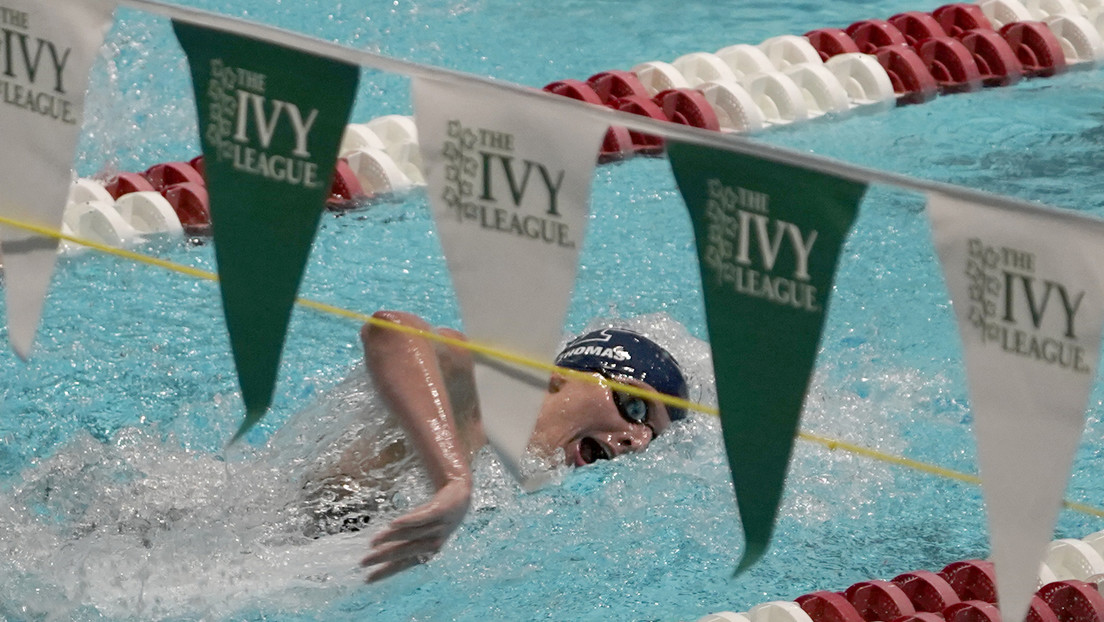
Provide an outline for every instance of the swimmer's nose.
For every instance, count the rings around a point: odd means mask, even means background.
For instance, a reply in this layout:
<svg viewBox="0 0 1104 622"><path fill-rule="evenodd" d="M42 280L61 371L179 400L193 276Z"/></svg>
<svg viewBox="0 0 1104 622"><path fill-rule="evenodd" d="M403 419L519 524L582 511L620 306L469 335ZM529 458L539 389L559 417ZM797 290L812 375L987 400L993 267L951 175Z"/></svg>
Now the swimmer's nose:
<svg viewBox="0 0 1104 622"><path fill-rule="evenodd" d="M646 448L652 439L652 435L650 430L647 426L636 424L625 430L616 433L611 441L614 451L618 454L640 451Z"/></svg>

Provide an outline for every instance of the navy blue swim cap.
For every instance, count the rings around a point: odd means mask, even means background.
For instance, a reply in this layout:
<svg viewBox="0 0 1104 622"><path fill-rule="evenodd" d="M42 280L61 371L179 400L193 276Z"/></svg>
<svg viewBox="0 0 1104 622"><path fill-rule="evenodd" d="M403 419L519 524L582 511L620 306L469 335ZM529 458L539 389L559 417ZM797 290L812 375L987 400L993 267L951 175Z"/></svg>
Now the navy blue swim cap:
<svg viewBox="0 0 1104 622"><path fill-rule="evenodd" d="M557 357L554 363L558 366L588 372L596 372L609 376L626 376L645 382L664 394L685 399L688 395L687 384L678 364L671 354L654 342L639 334L625 329L607 328L582 335L572 340ZM666 405L671 421L683 419L686 415L685 409Z"/></svg>

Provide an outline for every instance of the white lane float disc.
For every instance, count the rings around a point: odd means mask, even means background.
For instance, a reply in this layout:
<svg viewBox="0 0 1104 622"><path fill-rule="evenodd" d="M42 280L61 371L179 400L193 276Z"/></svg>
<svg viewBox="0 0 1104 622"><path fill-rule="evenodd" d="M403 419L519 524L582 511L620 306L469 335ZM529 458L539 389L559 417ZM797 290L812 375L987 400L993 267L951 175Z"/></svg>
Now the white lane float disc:
<svg viewBox="0 0 1104 622"><path fill-rule="evenodd" d="M800 606L793 602L781 601L772 601L752 607L747 614L751 622L813 622L811 618Z"/></svg>
<svg viewBox="0 0 1104 622"><path fill-rule="evenodd" d="M1040 564L1037 576L1036 589L1040 588L1045 585L1055 582L1059 580L1057 573L1045 562Z"/></svg>
<svg viewBox="0 0 1104 622"><path fill-rule="evenodd" d="M682 75L691 88L697 88L702 84L708 82L735 81L737 77L733 71L721 58L714 54L705 52L695 52L678 58L671 63Z"/></svg>
<svg viewBox="0 0 1104 622"><path fill-rule="evenodd" d="M892 83L886 70L873 56L860 53L847 53L834 56L825 63L825 67L832 72L846 91L853 106L895 105L896 97Z"/></svg>
<svg viewBox="0 0 1104 622"><path fill-rule="evenodd" d="M79 203L71 203L66 206L62 221L72 231L74 236L117 248L122 248L136 244L142 240L137 231L123 219L112 204L101 201L87 201Z"/></svg>
<svg viewBox="0 0 1104 622"><path fill-rule="evenodd" d="M668 89L690 88L690 84L680 71L670 64L662 61L649 61L636 65L630 71L636 75L647 90L650 97Z"/></svg>
<svg viewBox="0 0 1104 622"><path fill-rule="evenodd" d="M985 0L979 4L983 13L997 31L1008 23L1034 20L1032 14L1020 0Z"/></svg>
<svg viewBox="0 0 1104 622"><path fill-rule="evenodd" d="M1081 539L1084 542L1092 546L1097 553L1104 557L1104 530L1088 535Z"/></svg>
<svg viewBox="0 0 1104 622"><path fill-rule="evenodd" d="M417 127L412 117L400 115L385 115L369 121L365 125L377 135L387 149L390 145L408 142L418 143L418 134Z"/></svg>
<svg viewBox="0 0 1104 622"><path fill-rule="evenodd" d="M783 125L808 118L808 111L803 93L794 81L781 72L775 72L757 74L746 78L742 83L762 112L766 122L773 125Z"/></svg>
<svg viewBox="0 0 1104 622"><path fill-rule="evenodd" d="M366 124L350 124L345 127L339 149L339 156L343 156L347 154L362 148L369 148L383 150L387 147L380 138Z"/></svg>
<svg viewBox="0 0 1104 622"><path fill-rule="evenodd" d="M1054 573L1057 580L1066 580L1071 579L1084 580L1093 575L1104 574L1104 558L1090 545L1082 540L1074 539L1057 539L1047 546L1044 562Z"/></svg>
<svg viewBox="0 0 1104 622"><path fill-rule="evenodd" d="M62 255L76 255L84 252L88 249L82 245L67 241L68 240L61 240L58 249L58 253ZM75 236L75 234L69 226L63 222L60 228L60 233L70 236ZM2 263L0 263L0 268L2 268Z"/></svg>
<svg viewBox="0 0 1104 622"><path fill-rule="evenodd" d="M1104 8L1104 0L1073 0L1083 15L1088 15L1092 12L1099 9Z"/></svg>
<svg viewBox="0 0 1104 622"><path fill-rule="evenodd" d="M1095 25L1084 16L1079 14L1070 14L1052 15L1043 20L1059 41L1061 45L1068 64L1087 63L1096 63L1104 59L1104 42Z"/></svg>
<svg viewBox="0 0 1104 622"><path fill-rule="evenodd" d="M145 191L129 193L115 201L115 208L121 218L125 221L140 234L165 234L175 237L183 237L183 228L176 213L169 202L158 192Z"/></svg>
<svg viewBox="0 0 1104 622"><path fill-rule="evenodd" d="M748 44L737 44L717 50L716 55L729 66L740 80L754 74L771 72L777 69L767 56L759 47Z"/></svg>
<svg viewBox="0 0 1104 622"><path fill-rule="evenodd" d="M721 82L708 82L699 86L708 103L713 107L722 131L737 132L755 131L763 128L766 124L762 111L748 91L739 83L735 81L725 81Z"/></svg>
<svg viewBox="0 0 1104 622"><path fill-rule="evenodd" d="M380 194L398 192L409 190L413 184L409 178L386 152L377 149L361 148L345 156L349 166L353 171L365 192L371 194Z"/></svg>
<svg viewBox="0 0 1104 622"><path fill-rule="evenodd" d="M761 49L776 69L783 70L790 66L802 64L823 64L820 55L805 36L791 35L780 35L765 40L757 46Z"/></svg>
<svg viewBox="0 0 1104 622"><path fill-rule="evenodd" d="M1025 0L1024 4L1034 20L1041 21L1050 16L1056 15L1073 14L1080 14L1080 10L1073 0Z"/></svg>
<svg viewBox="0 0 1104 622"><path fill-rule="evenodd" d="M745 613L725 612L717 612L709 614L698 619L696 622L751 622Z"/></svg>
<svg viewBox="0 0 1104 622"><path fill-rule="evenodd" d="M404 142L389 146L386 152L414 186L426 186L423 163L419 145L415 142Z"/></svg>
<svg viewBox="0 0 1104 622"><path fill-rule="evenodd" d="M71 184L67 203L80 203L88 201L101 201L109 204L114 202L114 198L106 189L103 183L94 179L84 178L75 179Z"/></svg>
<svg viewBox="0 0 1104 622"><path fill-rule="evenodd" d="M1094 26L1099 34L1104 38L1104 7L1091 9L1086 15L1086 19Z"/></svg>
<svg viewBox="0 0 1104 622"><path fill-rule="evenodd" d="M850 109L850 99L846 90L832 72L822 64L819 60L815 63L804 63L792 65L783 70L784 74L792 80L803 91L810 118L830 113L839 113Z"/></svg>

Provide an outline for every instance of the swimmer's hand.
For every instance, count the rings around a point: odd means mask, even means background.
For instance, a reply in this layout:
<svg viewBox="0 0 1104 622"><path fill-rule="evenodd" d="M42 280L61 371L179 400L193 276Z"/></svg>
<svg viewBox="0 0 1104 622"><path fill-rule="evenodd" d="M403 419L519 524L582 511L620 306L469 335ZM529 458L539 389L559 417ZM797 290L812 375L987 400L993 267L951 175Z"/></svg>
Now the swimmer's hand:
<svg viewBox="0 0 1104 622"><path fill-rule="evenodd" d="M427 557L438 552L450 536L459 526L467 512L471 501L472 482L470 473L465 477L452 479L439 489L430 501L414 509L393 521L372 539L372 550L360 563L361 567L378 566L367 578L367 582L374 582L391 576L425 561Z"/></svg>

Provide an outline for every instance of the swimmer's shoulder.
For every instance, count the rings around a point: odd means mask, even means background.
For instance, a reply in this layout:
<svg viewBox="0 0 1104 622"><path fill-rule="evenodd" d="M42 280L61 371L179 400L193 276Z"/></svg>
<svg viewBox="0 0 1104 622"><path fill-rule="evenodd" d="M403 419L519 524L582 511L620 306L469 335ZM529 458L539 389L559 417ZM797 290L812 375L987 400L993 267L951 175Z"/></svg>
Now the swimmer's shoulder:
<svg viewBox="0 0 1104 622"><path fill-rule="evenodd" d="M441 336L450 341L432 341L432 346L450 393L455 398L466 400L474 399L474 358L470 350L457 342L467 343L468 337L460 331L449 327L434 327L421 317L410 312L390 310L380 310L373 314L374 322L366 323L361 330L361 338L366 348L366 355L371 349L370 344L384 335L391 324ZM388 339L381 353L385 355L389 347L397 345Z"/></svg>
<svg viewBox="0 0 1104 622"><path fill-rule="evenodd" d="M432 345L452 408L454 418L464 443L471 454L485 443L474 376L474 357L470 349L457 342L468 342L467 336L459 330L446 327L434 327L417 315L405 311L382 310L374 313L372 317L383 322L366 323L360 332L366 348L366 356L377 349L368 345L388 329L385 323L392 323L426 332L432 332L452 342L432 340ZM386 356L388 347L376 351L376 356ZM389 339L384 339L393 347L398 345Z"/></svg>
<svg viewBox="0 0 1104 622"><path fill-rule="evenodd" d="M467 376L472 375L474 367L474 359L469 349L453 343L440 342L436 344L438 355L442 369L446 376L451 376L457 374ZM449 339L466 343L468 339L464 333L448 327L437 327L434 332L441 336Z"/></svg>

